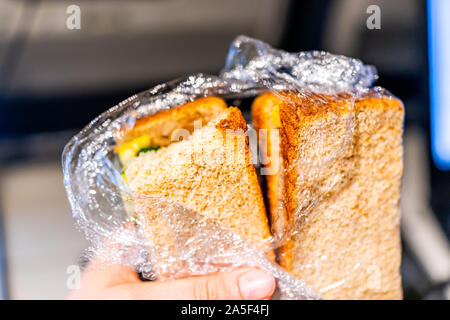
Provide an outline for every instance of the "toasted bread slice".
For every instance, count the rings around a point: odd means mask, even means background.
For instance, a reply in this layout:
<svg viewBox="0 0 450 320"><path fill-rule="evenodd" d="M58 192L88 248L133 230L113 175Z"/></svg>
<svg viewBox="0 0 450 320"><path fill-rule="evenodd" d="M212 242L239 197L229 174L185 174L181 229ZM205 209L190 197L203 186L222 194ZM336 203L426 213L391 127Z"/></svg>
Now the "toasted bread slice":
<svg viewBox="0 0 450 320"><path fill-rule="evenodd" d="M201 121L205 124L215 118L219 112L225 110L227 106L224 100L218 97L205 97L198 98L191 102L165 110L156 113L143 118L138 119L132 127L125 126L115 134L115 139L118 146L131 141L144 135L149 135L153 145L164 146L171 143L171 133L177 129L186 129L192 133L195 121Z"/></svg>
<svg viewBox="0 0 450 320"><path fill-rule="evenodd" d="M116 133L115 138L117 144L115 150L123 166L126 167L128 161L136 156L144 148L157 148L168 145L178 138L177 130L185 130L190 134L194 131L194 127L197 123L200 127L210 121L227 108L225 101L218 97L205 97L196 99L191 102L165 110L159 112L137 120L133 127L124 126Z"/></svg>
<svg viewBox="0 0 450 320"><path fill-rule="evenodd" d="M260 153L264 158L264 168L270 168L265 176L266 182L266 192L268 204L268 209L271 225L271 229L273 234L280 237L285 233L288 222L287 212L284 208L283 204L284 166L279 143L279 130L281 125L279 114L279 109L281 104L281 100L271 93L265 93L255 99L252 105L252 114L253 124L257 132L259 143ZM278 134L278 140L273 137Z"/></svg>
<svg viewBox="0 0 450 320"><path fill-rule="evenodd" d="M170 144L161 149L140 154L129 161L125 173L128 184L133 194L137 197L144 195L162 196L173 200L200 214L209 218L226 228L236 233L243 239L263 249L266 244L263 240L270 237L270 231L261 190L258 181L249 150L248 137L246 136L247 124L238 108L231 107L215 113L215 118L202 128L194 130L191 136L181 141ZM273 252L268 250L269 257L273 257ZM196 117L189 115L189 120Z"/></svg>
<svg viewBox="0 0 450 320"><path fill-rule="evenodd" d="M257 99L253 104L254 124L256 128L270 128L271 122L262 118L275 115L275 128L278 107L281 139L280 149L285 171L279 169L275 180L272 176L267 179L270 203L280 202L280 195L271 190L282 189L285 221L289 225L294 225L294 233L281 249L280 264L301 279L326 298L333 299L400 299L402 295L400 272L401 251L399 231L399 212L400 182L402 171L402 130L404 111L402 103L397 99L389 97L379 97L371 94L356 100L353 105L348 96L333 97L321 96L306 98L291 96L291 103L284 103L272 94L265 94ZM271 219L276 220L283 211L271 210Z"/></svg>

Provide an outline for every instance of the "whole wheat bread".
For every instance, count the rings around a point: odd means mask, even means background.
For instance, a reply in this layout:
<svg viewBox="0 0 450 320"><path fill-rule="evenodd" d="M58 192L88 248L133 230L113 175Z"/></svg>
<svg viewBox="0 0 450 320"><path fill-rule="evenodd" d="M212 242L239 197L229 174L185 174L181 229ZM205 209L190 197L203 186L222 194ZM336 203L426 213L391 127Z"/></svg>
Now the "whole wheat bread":
<svg viewBox="0 0 450 320"><path fill-rule="evenodd" d="M135 195L152 195L166 197L184 205L188 208L196 211L238 234L244 239L262 248L263 240L271 237L262 194L249 150L248 139L245 134L247 130L247 125L239 109L234 107L222 108L222 103L217 103L217 98L213 98L212 104L204 104L206 98L194 101L191 105L181 106L178 110L156 115L157 119L149 118L142 125L142 132L156 136L159 131L152 134L153 130L160 130L164 123L170 122L170 129L183 127L192 130L192 121L202 118L210 121L201 128L192 131L192 135L179 142L172 143L158 150L141 154L130 161L125 172L128 185ZM201 106L202 114L193 109ZM149 130L149 123L162 123L153 126ZM172 125L175 114L178 125ZM269 250L268 255L273 257L273 252ZM183 109L187 109L187 113L183 115ZM133 132L133 137L137 136L138 132ZM170 135L169 129L166 136ZM210 105L214 105L213 111Z"/></svg>
<svg viewBox="0 0 450 320"><path fill-rule="evenodd" d="M172 143L171 138L172 133L178 129L187 129L191 134L194 130L195 121L202 121L203 126L216 117L219 113L227 108L226 102L222 99L217 97L205 97L196 99L194 101L165 110L156 113L139 119L131 126L124 126L116 133L115 138L118 146L141 136L145 134L150 135L153 144L159 146L165 146Z"/></svg>
<svg viewBox="0 0 450 320"><path fill-rule="evenodd" d="M280 147L267 144L262 148L269 148L268 155L273 158L265 162L278 161L275 157L280 157L282 165L276 174L267 176L270 220L279 222L272 226L275 232L282 232L290 225L295 225L292 235L280 249L280 264L325 297L331 299L402 299L401 279L399 271L401 256L399 229L399 209L400 183L402 172L402 130L404 111L402 103L395 98L370 94L356 100L353 105L348 96L335 97L319 96L304 98L291 95L291 104L268 92L256 99L252 105L253 121L256 129L280 129L281 139ZM275 152L277 147L281 150L280 154Z"/></svg>

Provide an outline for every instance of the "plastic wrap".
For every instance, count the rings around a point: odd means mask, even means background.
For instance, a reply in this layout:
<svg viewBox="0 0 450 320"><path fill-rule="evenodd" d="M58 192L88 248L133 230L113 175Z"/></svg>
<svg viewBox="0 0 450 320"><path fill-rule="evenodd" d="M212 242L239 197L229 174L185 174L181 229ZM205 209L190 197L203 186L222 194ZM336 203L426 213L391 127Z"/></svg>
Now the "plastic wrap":
<svg viewBox="0 0 450 320"><path fill-rule="evenodd" d="M277 297L283 299L317 299L321 297L299 279L294 277L266 257L263 251L244 241L237 235L204 216L168 198L132 194L121 174L122 169L114 154L115 134L124 127L132 128L137 119L206 96L219 96L227 99L250 97L267 90L273 91L287 103L294 103L291 93L320 104L321 94L337 96L345 91L340 100L351 106L355 97L368 90L376 78L376 73L373 67L363 65L360 61L323 52L308 52L293 54L274 49L260 41L241 36L236 39L231 46L226 66L220 76L197 74L163 84L131 97L102 114L71 139L64 150L63 157L64 182L77 226L91 243L87 256L102 254L106 263L119 263L131 266L148 279L171 279L228 270L240 266L256 266L275 276L277 280L278 290ZM353 133L354 120L349 112L347 131L331 142L329 137L317 135L315 143L319 148L324 141L332 146L328 156L311 165L314 170L305 173L301 180L306 182L320 179L322 169L332 165L344 153ZM316 190L305 189L296 216L304 217L321 196L344 182L338 177L333 178ZM271 248L278 247L295 232L296 218L282 236L266 239L265 244ZM150 236L156 232L167 235L166 241ZM311 161L301 157L297 161ZM293 166L302 165L294 162Z"/></svg>

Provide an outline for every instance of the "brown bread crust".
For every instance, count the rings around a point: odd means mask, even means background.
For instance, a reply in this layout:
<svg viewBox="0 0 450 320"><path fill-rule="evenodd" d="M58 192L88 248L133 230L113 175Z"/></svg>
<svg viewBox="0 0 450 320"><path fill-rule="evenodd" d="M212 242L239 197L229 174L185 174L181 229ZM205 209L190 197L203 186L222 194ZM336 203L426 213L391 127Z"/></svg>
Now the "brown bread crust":
<svg viewBox="0 0 450 320"><path fill-rule="evenodd" d="M124 127L116 133L115 139L118 145L134 139L146 134L150 135L153 145L158 146L164 146L171 143L171 134L178 129L187 129L191 134L194 129L194 121L201 120L203 126L217 116L217 114L225 110L227 106L224 100L218 97L204 97L198 98L191 102L165 110L159 112L137 120L132 128Z"/></svg>
<svg viewBox="0 0 450 320"><path fill-rule="evenodd" d="M279 124L273 121L273 116L274 108L280 108L281 100L271 93L267 92L256 98L252 105L252 115L253 125L258 135L259 146L261 151L260 153L263 157L262 162L266 168L271 168L264 177L266 181L266 192L269 208L268 208L272 232L275 236L283 234L287 225L287 213L283 206L283 192L284 176L283 172L284 168L283 159L279 149L279 145L273 145L274 141L270 138L273 130L280 130ZM262 134L261 129L265 129L266 133Z"/></svg>

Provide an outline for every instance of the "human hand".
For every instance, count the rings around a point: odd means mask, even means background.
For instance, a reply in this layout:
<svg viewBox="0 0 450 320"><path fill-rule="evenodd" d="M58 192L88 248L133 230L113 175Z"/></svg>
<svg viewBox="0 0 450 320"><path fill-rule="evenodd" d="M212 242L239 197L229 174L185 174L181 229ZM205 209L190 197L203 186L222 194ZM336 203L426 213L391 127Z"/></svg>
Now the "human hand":
<svg viewBox="0 0 450 320"><path fill-rule="evenodd" d="M205 300L219 300L236 299L252 300L269 299L274 293L276 287L275 278L256 268L240 268L231 272L225 272L202 276L198 276L176 280L169 280L149 282L142 282L135 271L131 268L123 265L113 265L105 267L96 266L96 262L92 262L82 275L80 288L70 292L67 299L117 299L192 300L200 299Z"/></svg>

